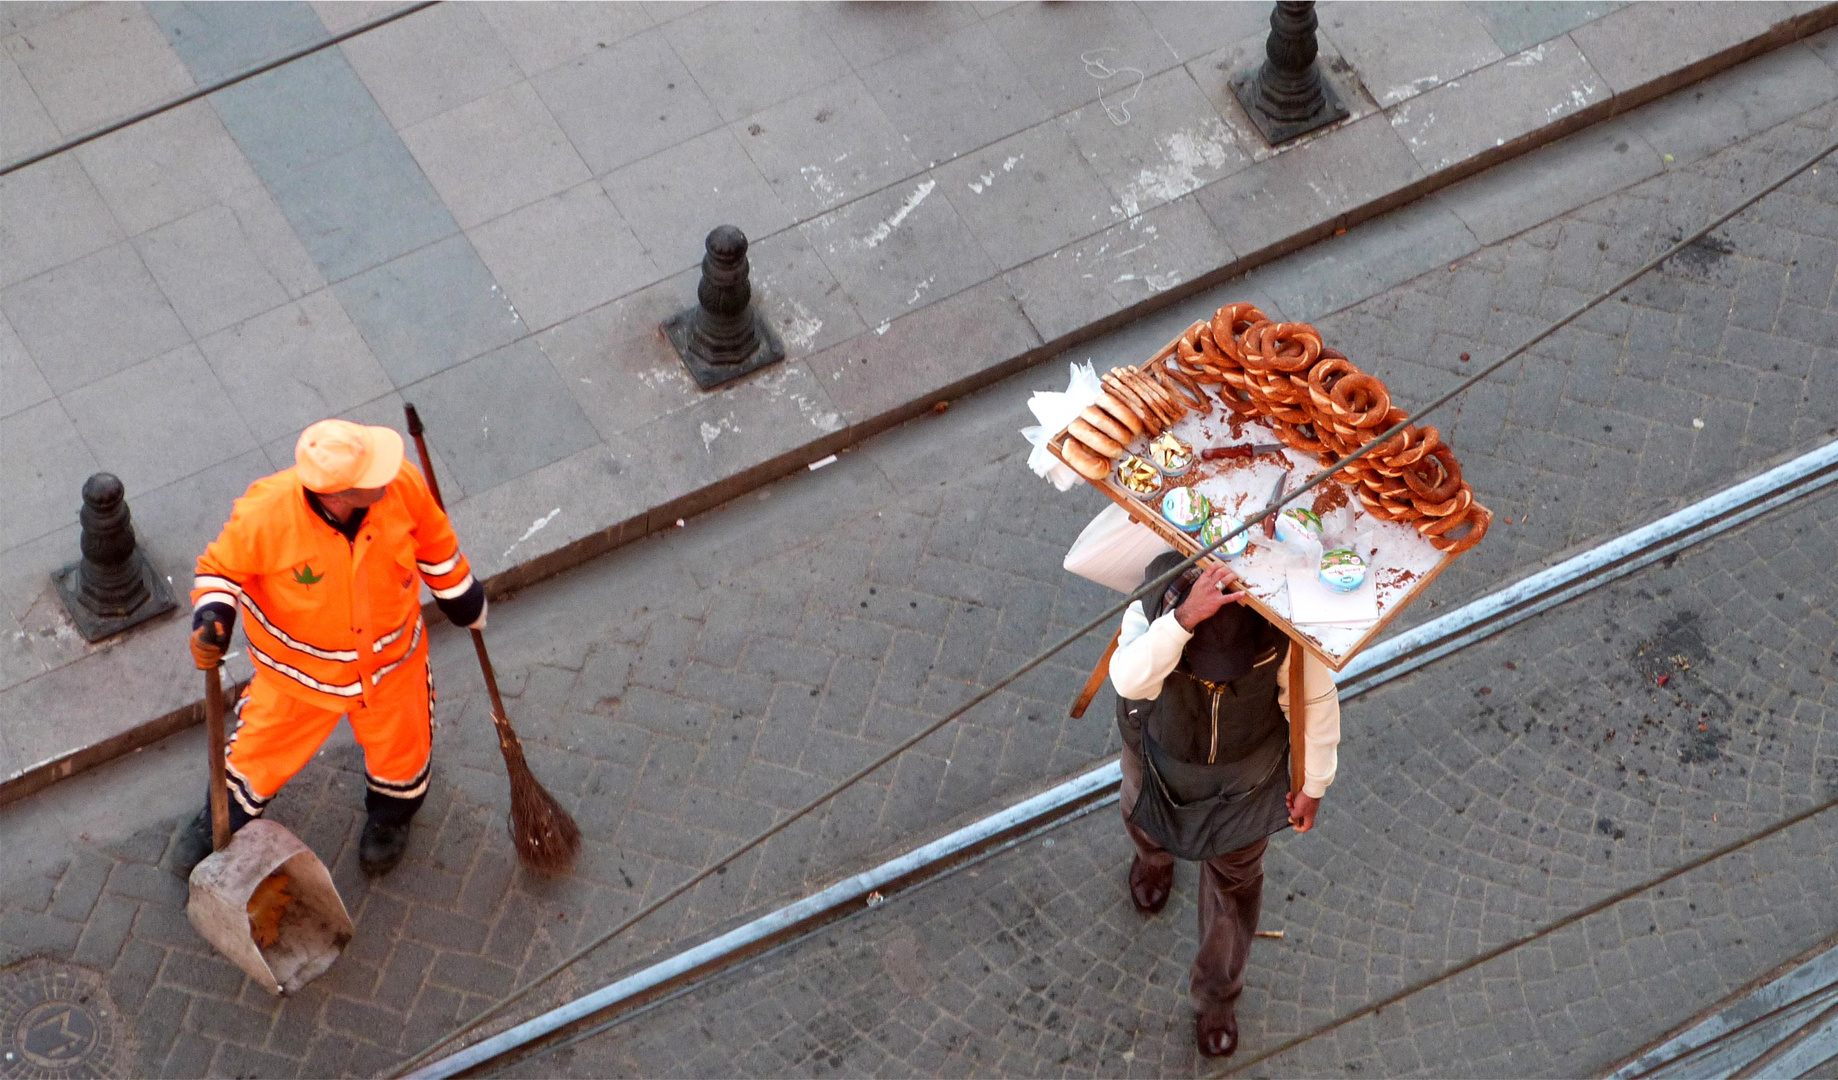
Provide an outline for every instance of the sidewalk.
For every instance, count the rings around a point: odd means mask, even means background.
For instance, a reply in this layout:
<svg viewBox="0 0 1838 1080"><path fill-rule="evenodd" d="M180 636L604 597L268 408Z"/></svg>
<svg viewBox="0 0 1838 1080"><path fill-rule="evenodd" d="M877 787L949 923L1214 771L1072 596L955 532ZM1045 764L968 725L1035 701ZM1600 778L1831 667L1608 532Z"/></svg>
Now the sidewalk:
<svg viewBox="0 0 1838 1080"><path fill-rule="evenodd" d="M441 625L431 634L440 695L437 769L406 865L376 884L354 867L361 787L355 747L340 741L304 771L274 808L330 863L360 928L351 953L305 995L275 1003L208 952L183 919L184 884L162 868L174 828L195 810L203 782L203 740L193 730L0 809L0 965L34 956L105 994L124 1074L376 1074L452 1026L1084 621L1109 595L1060 571L1064 547L1099 505L1095 492L1057 493L1026 471L1016 430L1030 390L1064 385L1060 366L1036 368L695 521L525 590L493 610L492 648L537 774L574 809L590 842L575 876L547 884L517 874L504 831L505 789L467 639ZM1823 792L1831 621L1824 518L1791 520L1710 576L1690 557L1615 594L1613 640L1585 635L1608 619L1598 600L1581 622L1528 623L1478 659L1456 658L1353 703L1333 826L1282 872L1360 884L1322 893L1310 877L1311 933L1371 957L1372 981L1402 978L1396 956L1456 960L1757 826ZM1570 328L1444 422L1465 466L1501 516L1493 537L1440 579L1424 605L1470 599L1572 549L1643 523L1777 457L1805 450L1838 424L1831 173L1822 169L1733 223L1706 253L1654 276L1590 325ZM1279 262L1231 289L1279 311L1342 297L1319 325L1394 385L1442 386L1461 365L1429 371L1415 358L1494 344L1665 247L1676 230L1831 138L1837 110L1827 104L1427 272L1367 290L1405 239L1500 200L1533 203L1551 169L1533 156ZM1095 634L1026 679L525 1003L534 1012L860 869L1114 752L1108 700L1074 723L1063 712L1102 643ZM1595 718L1632 692L1628 646L1660 636L1698 672L1685 702L1662 701L1663 733L1596 742ZM1179 305L1080 349L1104 366L1133 359L1193 315ZM1715 100L1767 101L1794 59L1784 50L1720 77ZM1780 926L1730 963L1753 976L1807 908L1766 893ZM1552 152L1583 171L1621 156L1588 133ZM1428 931L1393 932L1412 902L1400 883L1421 878ZM1276 988L1269 1013L1294 1033L1310 1017ZM1351 974L1331 981L1336 1007L1370 1000ZM1178 963L1138 1008L1178 999ZM1697 639L1665 622L1675 607L1698 614ZM1679 762L1679 735L1723 756ZM1824 862L1799 855L1758 867L1777 874ZM1081 888L1115 891L1117 879L1080 869ZM7 967L1 995L43 968ZM1643 972L1671 972L1638 940ZM1716 998L1709 975L1679 984Z"/></svg>
<svg viewBox="0 0 1838 1080"><path fill-rule="evenodd" d="M296 430L325 413L394 425L405 397L421 405L469 554L498 590L513 588L690 516L1078 340L1768 49L1766 91L1742 83L1579 135L1610 139L1621 155L1581 179L1558 155L1544 184L1502 199L1477 178L1466 203L1412 220L1428 234L1334 255L1282 309L1309 319L1618 187L1672 169L1832 96L1829 35L1788 44L1838 15L1838 7L1808 3L1665 5L1328 5L1320 8L1323 62L1355 111L1348 123L1277 154L1262 148L1222 86L1261 47L1267 10L1258 5L438 6L0 180L0 351L7 388L0 433L0 715L35 718L0 728L0 798L12 798L192 722L195 691L181 664L183 617L171 617L95 649L77 639L46 585L49 572L74 557L76 489L98 468L123 476L143 540L178 582L248 480L286 464ZM8 8L0 94L11 117L0 151L10 161L385 9L285 4ZM719 219L752 236L755 290L791 350L787 363L721 393L698 395L653 328L692 297L701 236Z"/></svg>

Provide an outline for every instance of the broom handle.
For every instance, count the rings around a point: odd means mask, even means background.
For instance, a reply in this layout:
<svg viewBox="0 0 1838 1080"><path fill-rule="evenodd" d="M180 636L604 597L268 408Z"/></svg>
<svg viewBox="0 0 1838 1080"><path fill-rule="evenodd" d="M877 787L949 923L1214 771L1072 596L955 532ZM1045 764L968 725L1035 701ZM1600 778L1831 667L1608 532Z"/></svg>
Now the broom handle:
<svg viewBox="0 0 1838 1080"><path fill-rule="evenodd" d="M1291 793L1301 793L1306 778L1305 767L1306 750L1304 717L1307 700L1305 689L1303 646L1293 640L1290 647L1288 684Z"/></svg>
<svg viewBox="0 0 1838 1080"><path fill-rule="evenodd" d="M501 743L511 744L518 741L514 731L509 726L495 675L481 631L473 628L471 634L492 705L492 719L498 730ZM405 403L405 412L408 430L415 444L423 473L436 504L444 510L444 504L425 441L424 427L415 406L411 403Z"/></svg>
<svg viewBox="0 0 1838 1080"><path fill-rule="evenodd" d="M489 658L482 632L474 629L471 633L492 706L492 719L498 731L501 743L509 745L520 743L508 721L502 701L493 666Z"/></svg>
<svg viewBox="0 0 1838 1080"><path fill-rule="evenodd" d="M230 835L226 766L226 747L225 702L221 677L221 664L206 669L206 713L210 761L208 794L212 829L213 851L221 851L229 844Z"/></svg>
<svg viewBox="0 0 1838 1080"><path fill-rule="evenodd" d="M437 505L444 511L444 501L432 467L424 436L424 428L416 408L412 403L404 403L408 430L415 443L423 474Z"/></svg>

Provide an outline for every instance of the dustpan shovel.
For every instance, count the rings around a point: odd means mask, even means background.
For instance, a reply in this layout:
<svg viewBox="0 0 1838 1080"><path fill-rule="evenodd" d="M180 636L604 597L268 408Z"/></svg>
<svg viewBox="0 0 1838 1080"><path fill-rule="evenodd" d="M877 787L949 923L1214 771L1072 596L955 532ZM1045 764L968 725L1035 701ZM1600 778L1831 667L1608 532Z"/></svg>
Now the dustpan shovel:
<svg viewBox="0 0 1838 1080"><path fill-rule="evenodd" d="M207 669L206 705L210 760L209 798L214 851L192 870L187 914L195 929L217 950L274 995L293 993L330 968L352 936L355 929L322 861L287 828L266 819L254 819L231 836L229 827L224 706L220 667ZM250 910L250 900L272 875L277 879L265 892L260 943Z"/></svg>

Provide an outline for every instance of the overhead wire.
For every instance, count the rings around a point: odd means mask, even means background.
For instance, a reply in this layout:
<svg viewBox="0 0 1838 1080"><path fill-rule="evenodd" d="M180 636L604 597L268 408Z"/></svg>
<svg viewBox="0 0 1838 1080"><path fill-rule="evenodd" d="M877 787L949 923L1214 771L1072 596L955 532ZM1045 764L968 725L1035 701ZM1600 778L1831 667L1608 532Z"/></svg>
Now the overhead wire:
<svg viewBox="0 0 1838 1080"><path fill-rule="evenodd" d="M423 0L364 22L201 86L159 104L137 112L0 167L0 178L225 89L435 5L442 0Z"/></svg>
<svg viewBox="0 0 1838 1080"><path fill-rule="evenodd" d="M390 1076L405 1076L430 1059L436 1052L494 1017L544 983L792 825L1026 675L1030 671L1127 610L1131 604L1158 593L1201 560L1386 443L1425 416L1436 411L1675 256L1689 248L1838 149L1835 141L1769 184L1748 195L1733 208L1667 248L1500 357L1492 361L1343 458L1320 471L1295 490L1275 499L1228 533L1143 586L975 695L949 714L924 727L810 801L668 891L397 1066Z"/></svg>

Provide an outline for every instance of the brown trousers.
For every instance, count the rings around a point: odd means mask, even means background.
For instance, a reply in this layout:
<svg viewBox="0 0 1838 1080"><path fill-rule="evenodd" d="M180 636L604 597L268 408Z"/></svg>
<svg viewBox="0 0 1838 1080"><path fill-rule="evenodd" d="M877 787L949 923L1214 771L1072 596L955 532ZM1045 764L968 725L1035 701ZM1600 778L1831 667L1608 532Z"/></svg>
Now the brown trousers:
<svg viewBox="0 0 1838 1080"><path fill-rule="evenodd" d="M1244 986L1243 974L1260 915L1263 880L1262 858L1268 843L1267 838L1202 863L1198 899L1198 949L1190 973L1190 994L1196 1012L1207 1018L1232 1009ZM1145 865L1160 867L1172 866L1176 858L1129 821L1142 785L1142 767L1139 758L1126 745L1121 756L1120 804L1126 829Z"/></svg>

